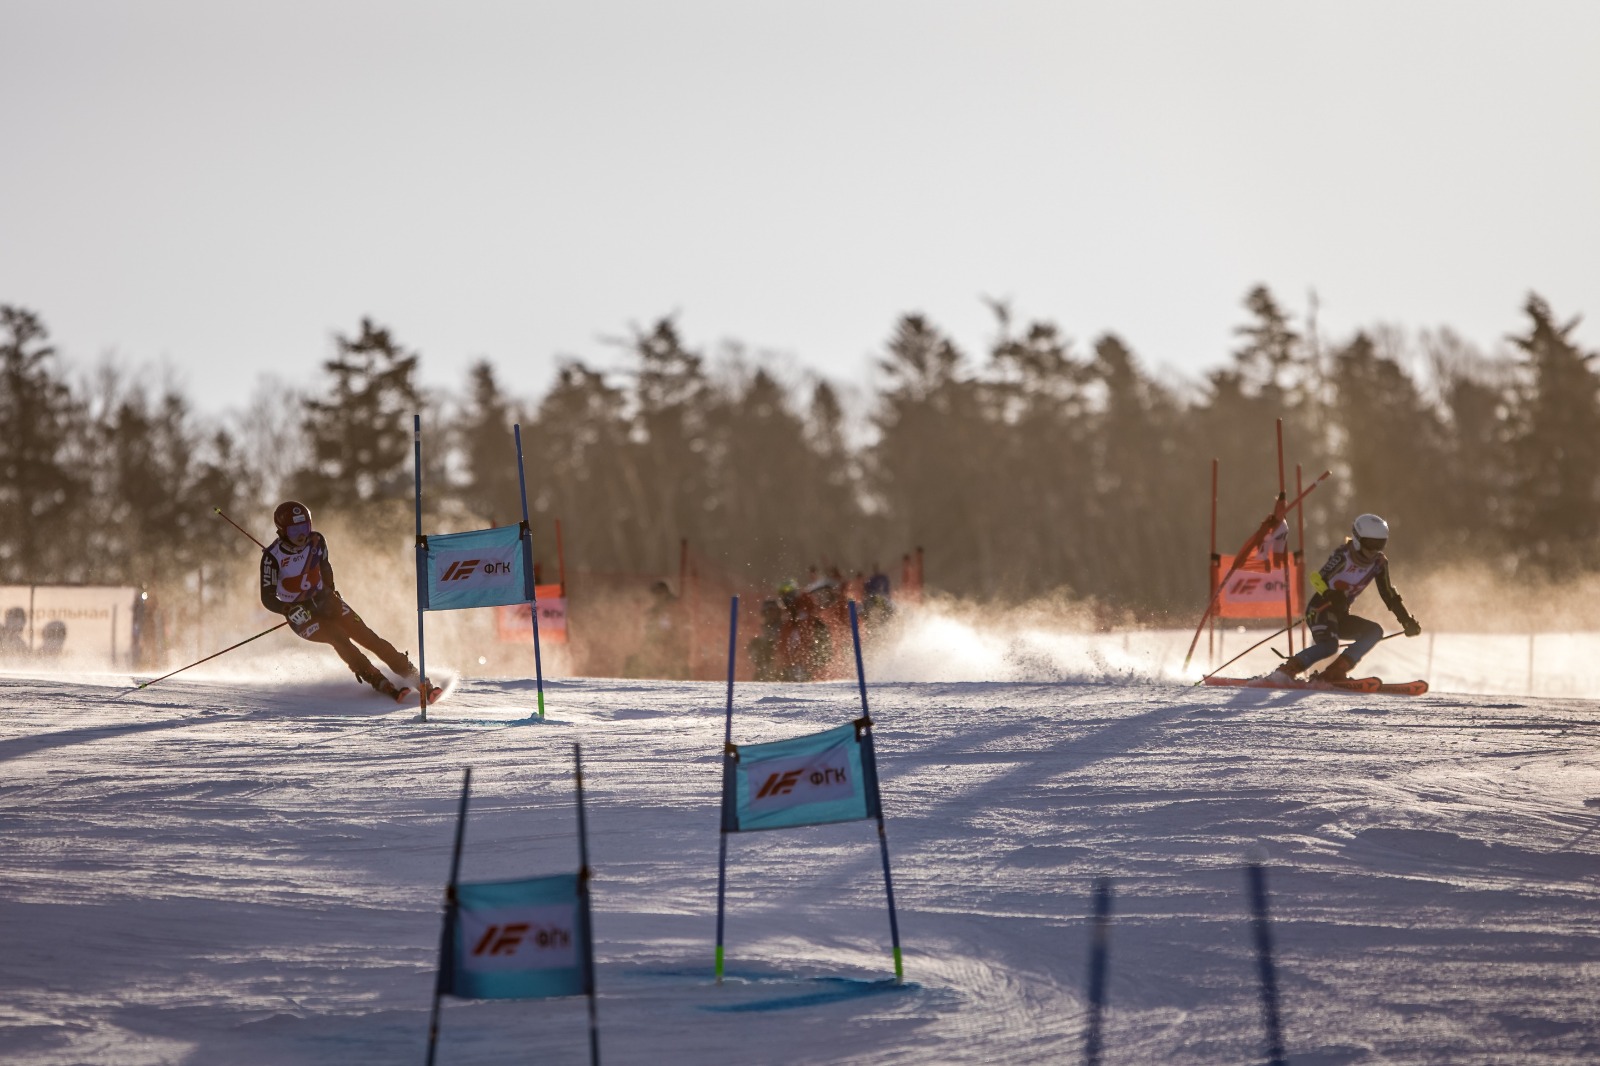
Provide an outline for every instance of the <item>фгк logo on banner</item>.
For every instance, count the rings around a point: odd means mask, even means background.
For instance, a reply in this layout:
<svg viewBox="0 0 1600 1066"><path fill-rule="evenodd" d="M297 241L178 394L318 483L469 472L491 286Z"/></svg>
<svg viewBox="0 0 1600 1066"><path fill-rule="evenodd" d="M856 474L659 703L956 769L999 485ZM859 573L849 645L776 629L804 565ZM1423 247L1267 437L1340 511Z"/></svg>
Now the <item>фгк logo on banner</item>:
<svg viewBox="0 0 1600 1066"><path fill-rule="evenodd" d="M748 801L751 811L783 809L810 803L846 799L855 795L855 784L849 778L849 742L843 742L816 753L763 760L749 764L745 769L746 778L753 793Z"/></svg>
<svg viewBox="0 0 1600 1066"><path fill-rule="evenodd" d="M575 902L549 905L461 910L460 942L465 950L460 963L465 970L476 972L517 971L574 967L579 963L576 948L577 907Z"/></svg>
<svg viewBox="0 0 1600 1066"><path fill-rule="evenodd" d="M459 552L439 552L435 565L442 567L438 581L442 583L477 579L475 584L503 582L513 577L516 572L516 557L520 547L516 545L510 545L503 548L477 549Z"/></svg>

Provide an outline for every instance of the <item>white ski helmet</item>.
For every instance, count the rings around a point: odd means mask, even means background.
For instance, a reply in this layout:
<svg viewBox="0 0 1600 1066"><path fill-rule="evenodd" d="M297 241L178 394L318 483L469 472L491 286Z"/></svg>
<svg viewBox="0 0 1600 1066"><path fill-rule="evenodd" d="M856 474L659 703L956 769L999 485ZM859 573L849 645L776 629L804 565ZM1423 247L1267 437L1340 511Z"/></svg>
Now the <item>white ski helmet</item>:
<svg viewBox="0 0 1600 1066"><path fill-rule="evenodd" d="M1357 516L1352 525L1352 535L1357 547L1363 552L1370 553L1381 551L1386 545L1389 534L1389 524L1381 517L1375 514L1368 513Z"/></svg>

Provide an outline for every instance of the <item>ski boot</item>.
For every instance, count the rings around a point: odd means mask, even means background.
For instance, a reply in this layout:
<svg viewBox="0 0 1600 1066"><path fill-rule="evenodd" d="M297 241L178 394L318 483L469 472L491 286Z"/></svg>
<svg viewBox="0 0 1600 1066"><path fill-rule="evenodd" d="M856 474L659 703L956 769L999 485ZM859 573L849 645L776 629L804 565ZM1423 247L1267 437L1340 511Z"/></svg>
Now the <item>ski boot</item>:
<svg viewBox="0 0 1600 1066"><path fill-rule="evenodd" d="M1351 659L1347 655L1341 655L1311 679L1311 680L1336 684L1347 680L1349 671L1356 665L1356 661Z"/></svg>
<svg viewBox="0 0 1600 1066"><path fill-rule="evenodd" d="M1271 684L1283 684L1294 681L1296 677L1304 668L1295 658L1288 658L1274 670L1264 676L1261 681Z"/></svg>
<svg viewBox="0 0 1600 1066"><path fill-rule="evenodd" d="M381 673L371 672L364 672L357 675L358 682L369 684L376 691L393 699L397 702L403 702L412 690L408 687L404 688L396 685Z"/></svg>

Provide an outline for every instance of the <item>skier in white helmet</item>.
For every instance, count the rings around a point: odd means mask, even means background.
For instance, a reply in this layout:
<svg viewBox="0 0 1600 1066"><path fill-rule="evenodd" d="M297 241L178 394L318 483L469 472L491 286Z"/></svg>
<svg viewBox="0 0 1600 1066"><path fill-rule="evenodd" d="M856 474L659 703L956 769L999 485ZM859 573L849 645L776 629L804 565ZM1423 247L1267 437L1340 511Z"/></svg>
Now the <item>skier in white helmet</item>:
<svg viewBox="0 0 1600 1066"><path fill-rule="evenodd" d="M278 536L262 553L260 601L265 609L285 616L294 632L303 639L331 645L359 681L398 701L404 701L414 690L396 685L366 657L357 645L373 650L388 668L407 681L416 680L418 672L407 656L369 628L336 589L326 538L312 527L310 508L293 499L280 504L273 514ZM431 703L438 689L428 685L427 701Z"/></svg>
<svg viewBox="0 0 1600 1066"><path fill-rule="evenodd" d="M1318 662L1339 652L1341 639L1353 642L1312 680L1335 682L1346 679L1349 673L1383 636L1383 627L1376 622L1349 614L1352 601L1375 580L1382 599L1401 625L1407 638L1420 634L1421 626L1407 611L1400 596L1391 583L1385 551L1389 533L1388 523L1378 515L1367 513L1354 519L1351 534L1311 579L1315 593L1307 605L1305 618L1315 642L1286 660L1263 680L1278 683L1289 681Z"/></svg>

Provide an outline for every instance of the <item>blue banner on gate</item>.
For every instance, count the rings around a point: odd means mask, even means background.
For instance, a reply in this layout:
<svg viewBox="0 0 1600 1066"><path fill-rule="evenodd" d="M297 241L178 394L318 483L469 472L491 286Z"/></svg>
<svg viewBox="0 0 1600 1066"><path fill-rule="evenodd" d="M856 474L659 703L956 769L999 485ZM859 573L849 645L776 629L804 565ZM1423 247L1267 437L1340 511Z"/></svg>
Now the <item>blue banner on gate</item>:
<svg viewBox="0 0 1600 1066"><path fill-rule="evenodd" d="M737 756L725 759L722 822L724 832L740 832L842 822L874 817L879 813L879 796L870 730L860 729L854 722L822 733L772 743L737 746Z"/></svg>
<svg viewBox="0 0 1600 1066"><path fill-rule="evenodd" d="M450 534L435 534L425 538L425 550L419 553L419 586L424 610L446 610L528 603L534 598L531 538L524 536L520 526L506 526L492 529Z"/></svg>
<svg viewBox="0 0 1600 1066"><path fill-rule="evenodd" d="M587 991L593 958L577 873L514 881L455 885L456 902L447 924L439 988L441 994L477 999L534 998L582 994Z"/></svg>

